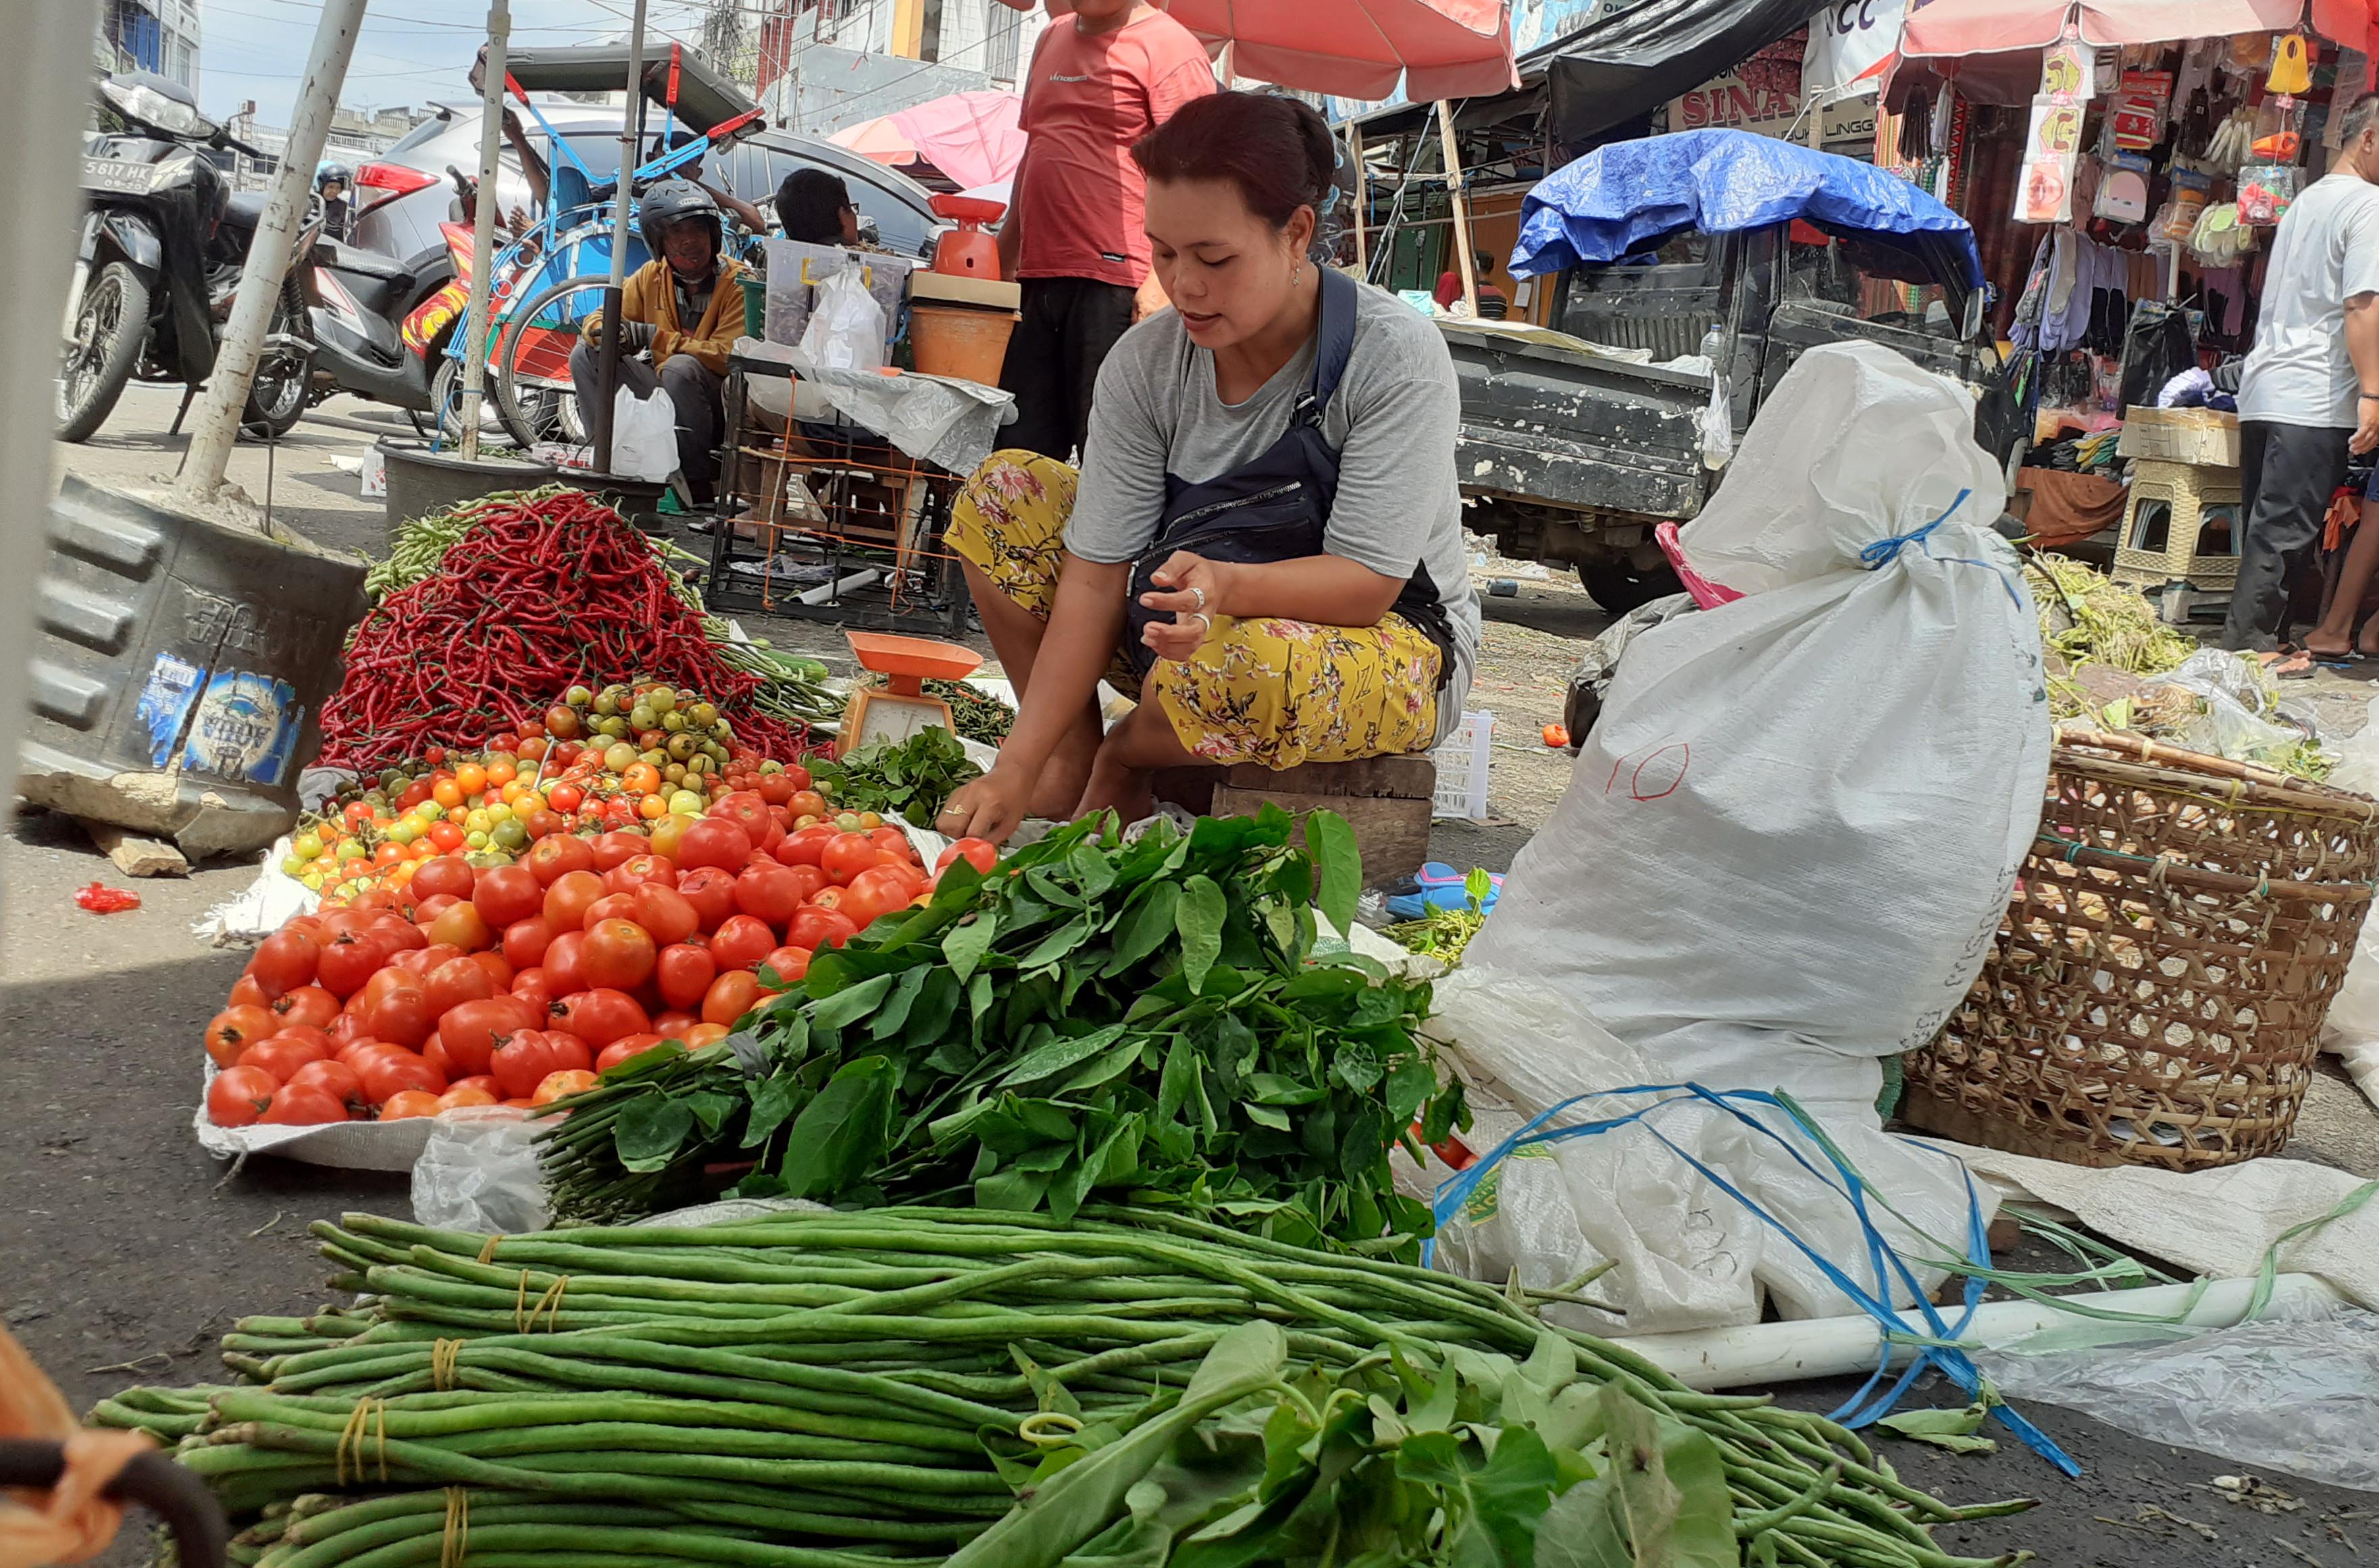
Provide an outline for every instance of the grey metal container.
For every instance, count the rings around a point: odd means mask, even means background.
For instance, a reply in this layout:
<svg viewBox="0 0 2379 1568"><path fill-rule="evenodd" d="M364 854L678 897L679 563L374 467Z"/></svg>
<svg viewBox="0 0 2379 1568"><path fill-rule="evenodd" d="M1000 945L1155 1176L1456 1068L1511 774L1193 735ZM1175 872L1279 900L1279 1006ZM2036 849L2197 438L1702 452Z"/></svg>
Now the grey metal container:
<svg viewBox="0 0 2379 1568"><path fill-rule="evenodd" d="M173 840L189 856L253 851L270 844L296 820L298 773L318 750L320 707L341 681L344 638L366 608L363 561L176 513L67 477L54 505L39 587L37 632L30 670L30 708L18 790L30 802Z"/></svg>
<svg viewBox="0 0 2379 1568"><path fill-rule="evenodd" d="M469 463L453 452L433 452L426 441L385 437L375 444L385 459L386 516L392 537L398 523L449 511L463 503L502 491L534 489L556 478L557 471L551 464L492 455Z"/></svg>

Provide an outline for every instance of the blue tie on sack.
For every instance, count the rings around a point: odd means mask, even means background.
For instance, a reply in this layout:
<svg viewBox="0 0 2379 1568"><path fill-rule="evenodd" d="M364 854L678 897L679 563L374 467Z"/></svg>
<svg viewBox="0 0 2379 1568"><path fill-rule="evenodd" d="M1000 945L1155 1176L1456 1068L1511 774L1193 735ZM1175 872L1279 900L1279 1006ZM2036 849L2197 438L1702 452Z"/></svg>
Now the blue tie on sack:
<svg viewBox="0 0 2379 1568"><path fill-rule="evenodd" d="M1441 1230L1465 1207L1488 1175L1520 1148L1553 1144L1637 1125L1807 1258L1832 1285L1878 1322L1882 1332L1876 1371L1830 1417L1854 1429L1869 1425L1887 1414L1926 1369L1938 1369L1973 1401L1981 1397L1983 1379L1963 1350L1957 1347L1984 1296L1991 1258L1980 1204L1970 1174L1962 1170L1968 1196L1967 1252L1977 1272L1967 1276L1957 1322L1949 1323L1928 1299L1913 1268L1880 1233L1868 1208L1868 1184L1789 1096L1760 1092L1718 1092L1689 1083L1628 1088L1574 1096L1538 1115L1487 1155L1439 1187L1431 1210ZM1696 1103L1716 1108L1769 1140L1805 1171L1844 1197L1859 1221L1875 1285L1864 1287L1726 1178L1667 1137L1650 1118L1665 1107ZM2081 1475L2081 1466L2033 1423L2004 1404L1993 1404L1989 1415L2071 1478ZM1546 1122L1585 1101L1637 1094L1674 1095L1624 1115L1570 1127L1545 1128ZM1772 1107L1804 1130L1825 1155L1831 1171L1815 1166L1794 1145L1740 1105ZM1894 1282L1904 1287L1927 1330L1923 1336L1909 1333L1889 1301ZM1892 1350L1902 1345L1917 1350L1909 1367L1878 1395L1874 1391L1889 1378ZM1424 1248L1424 1267L1433 1259L1433 1240Z"/></svg>
<svg viewBox="0 0 2379 1568"><path fill-rule="evenodd" d="M1929 537L1949 520L1973 495L1971 488L1962 489L1941 514L1921 527L1908 533L1879 539L1863 549L1859 558L1866 571L1878 571L1896 560L1903 549L1913 544L1930 558ZM2023 600L2003 567L1971 558L1938 557L1945 561L1981 567L1998 573L2011 601L2021 609Z"/></svg>

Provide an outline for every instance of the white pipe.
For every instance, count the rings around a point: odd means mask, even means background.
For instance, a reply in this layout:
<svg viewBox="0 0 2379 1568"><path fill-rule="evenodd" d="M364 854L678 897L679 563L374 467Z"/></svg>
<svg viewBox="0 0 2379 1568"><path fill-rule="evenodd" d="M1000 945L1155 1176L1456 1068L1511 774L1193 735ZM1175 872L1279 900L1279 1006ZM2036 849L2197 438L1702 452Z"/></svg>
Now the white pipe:
<svg viewBox="0 0 2379 1568"><path fill-rule="evenodd" d="M1881 1345L1880 1326L1865 1315L1619 1338L1616 1344L1650 1360L1696 1390L1745 1388L1872 1371ZM2207 1284L2192 1308L2192 1284L2065 1297L2067 1304L2151 1318L2168 1318L2190 1308L2181 1322L2198 1328L2229 1327L2242 1321L2255 1281L2229 1278ZM1987 1303L1976 1309L1963 1340L1980 1346L2001 1346L2046 1329L2087 1326L2097 1321L2027 1299ZM2322 1278L2288 1272L2276 1277L2271 1305L2327 1306L2347 1298ZM1922 1335L1931 1332L1919 1315L1907 1311L1900 1319L1908 1333ZM1906 1362L1914 1351L1902 1345L1894 1351L1894 1363ZM1956 1309L1942 1309L1944 1319L1953 1319Z"/></svg>
<svg viewBox="0 0 2379 1568"><path fill-rule="evenodd" d="M475 205L474 261L465 318L476 344L466 352L462 371L462 431L460 455L466 463L477 461L486 372L487 323L491 299L496 220L501 202L499 185L501 123L505 103L509 19L507 0L491 0L488 19L489 41L483 66L483 114L477 193Z"/></svg>
<svg viewBox="0 0 2379 1568"><path fill-rule="evenodd" d="M293 122L266 209L258 224L206 389L180 479L170 497L174 505L197 508L212 501L220 488L273 309L279 299L366 6L366 0L324 0L310 54L297 93Z"/></svg>
<svg viewBox="0 0 2379 1568"><path fill-rule="evenodd" d="M872 584L885 575L881 568L866 568L853 573L839 581L824 585L798 595L797 601L806 605L815 606L829 603L845 592Z"/></svg>

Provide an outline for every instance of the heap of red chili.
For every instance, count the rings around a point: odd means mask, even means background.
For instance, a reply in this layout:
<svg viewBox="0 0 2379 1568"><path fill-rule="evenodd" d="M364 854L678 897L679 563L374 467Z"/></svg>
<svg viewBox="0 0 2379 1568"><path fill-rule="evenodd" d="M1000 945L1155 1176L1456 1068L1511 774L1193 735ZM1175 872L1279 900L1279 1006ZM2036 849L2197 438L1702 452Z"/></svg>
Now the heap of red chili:
<svg viewBox="0 0 2379 1568"><path fill-rule="evenodd" d="M427 578L390 595L366 615L347 649L345 680L323 707L321 762L327 766L368 770L421 755L429 745L477 748L494 731L536 718L568 687L650 679L699 692L717 706L744 744L784 761L798 755L802 737L749 704L759 680L721 664L703 632L699 612L676 592L649 546L618 513L584 491L565 491L477 508L476 523Z"/></svg>

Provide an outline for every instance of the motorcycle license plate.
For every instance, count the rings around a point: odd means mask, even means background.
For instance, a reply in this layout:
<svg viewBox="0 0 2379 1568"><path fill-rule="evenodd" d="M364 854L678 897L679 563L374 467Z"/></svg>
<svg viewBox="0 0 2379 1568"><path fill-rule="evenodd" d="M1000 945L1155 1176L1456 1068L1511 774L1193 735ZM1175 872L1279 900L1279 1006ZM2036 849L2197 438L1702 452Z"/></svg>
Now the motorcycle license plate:
<svg viewBox="0 0 2379 1568"><path fill-rule="evenodd" d="M84 160L82 184L87 188L124 194L146 194L150 187L152 166L146 163L88 157Z"/></svg>

